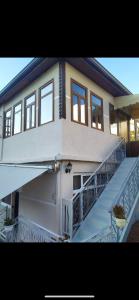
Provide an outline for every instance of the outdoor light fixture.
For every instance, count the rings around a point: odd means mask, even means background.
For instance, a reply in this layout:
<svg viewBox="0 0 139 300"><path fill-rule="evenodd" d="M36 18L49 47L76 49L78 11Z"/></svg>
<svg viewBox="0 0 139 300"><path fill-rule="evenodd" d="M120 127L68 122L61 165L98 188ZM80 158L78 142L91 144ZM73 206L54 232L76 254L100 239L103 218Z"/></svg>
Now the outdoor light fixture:
<svg viewBox="0 0 139 300"><path fill-rule="evenodd" d="M70 173L72 168L72 164L69 162L65 167L65 173Z"/></svg>
<svg viewBox="0 0 139 300"><path fill-rule="evenodd" d="M54 171L57 172L58 171L60 167L60 163L59 162L55 160L54 167Z"/></svg>

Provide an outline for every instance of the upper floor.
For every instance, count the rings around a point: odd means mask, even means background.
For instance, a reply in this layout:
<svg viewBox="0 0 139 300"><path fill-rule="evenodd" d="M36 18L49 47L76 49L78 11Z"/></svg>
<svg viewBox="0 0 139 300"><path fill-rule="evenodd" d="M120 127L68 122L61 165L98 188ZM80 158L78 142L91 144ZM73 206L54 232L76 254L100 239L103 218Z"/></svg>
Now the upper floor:
<svg viewBox="0 0 139 300"><path fill-rule="evenodd" d="M48 58L41 58L28 65L0 94L0 161L5 162L14 163L37 162L57 159L61 160L70 159L82 161L94 161L101 162L106 155L111 149L118 139L118 135L123 136L128 139L127 122L128 113L124 111L120 108L118 122L115 112L117 97L132 96L131 93L98 63L94 60L88 60L81 58L68 58L64 59Z"/></svg>

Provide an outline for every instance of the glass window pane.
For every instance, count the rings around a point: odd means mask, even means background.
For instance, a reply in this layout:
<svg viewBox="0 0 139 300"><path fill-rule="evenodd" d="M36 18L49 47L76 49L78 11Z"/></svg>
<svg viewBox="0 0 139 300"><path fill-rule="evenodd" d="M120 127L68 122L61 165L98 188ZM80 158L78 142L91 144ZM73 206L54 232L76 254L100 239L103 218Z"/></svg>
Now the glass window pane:
<svg viewBox="0 0 139 300"><path fill-rule="evenodd" d="M92 106L92 126L96 128L97 124L96 123L96 118L97 114L96 111L96 107L94 106Z"/></svg>
<svg viewBox="0 0 139 300"><path fill-rule="evenodd" d="M80 100L80 103L81 107L80 105L81 112L81 123L84 123L85 125L85 100L83 99Z"/></svg>
<svg viewBox="0 0 139 300"><path fill-rule="evenodd" d="M109 107L109 112L110 126L110 130L111 134L118 135L117 123L116 114L116 110L115 112L114 107L110 102Z"/></svg>
<svg viewBox="0 0 139 300"><path fill-rule="evenodd" d="M75 83L72 83L72 91L76 93L80 94L80 95L85 97L85 93L86 89L84 88L83 88Z"/></svg>
<svg viewBox="0 0 139 300"><path fill-rule="evenodd" d="M33 95L27 99L26 100L26 104L27 106L35 102L35 95Z"/></svg>
<svg viewBox="0 0 139 300"><path fill-rule="evenodd" d="M84 176L83 177L83 184L89 179L90 175L86 175Z"/></svg>
<svg viewBox="0 0 139 300"><path fill-rule="evenodd" d="M73 96L73 119L74 121L78 121L78 114L79 110L78 105L78 97L74 95Z"/></svg>
<svg viewBox="0 0 139 300"><path fill-rule="evenodd" d="M49 122L53 120L53 94L49 94L49 95L41 99L41 124L43 124Z"/></svg>
<svg viewBox="0 0 139 300"><path fill-rule="evenodd" d="M29 129L30 127L30 108L28 106L27 110L26 119L26 129Z"/></svg>
<svg viewBox="0 0 139 300"><path fill-rule="evenodd" d="M81 176L80 175L76 175L74 176L73 177L73 190L80 189L81 187Z"/></svg>
<svg viewBox="0 0 139 300"><path fill-rule="evenodd" d="M21 111L17 113L15 113L14 120L14 134L19 133L21 130Z"/></svg>
<svg viewBox="0 0 139 300"><path fill-rule="evenodd" d="M32 108L32 114L31 127L34 127L35 125L35 105L32 105L31 110Z"/></svg>
<svg viewBox="0 0 139 300"><path fill-rule="evenodd" d="M53 91L53 83L51 83L45 87L41 89L41 97L47 94L48 94L48 93Z"/></svg>
<svg viewBox="0 0 139 300"><path fill-rule="evenodd" d="M15 113L20 111L21 109L21 104L20 104L16 106L15 109Z"/></svg>
<svg viewBox="0 0 139 300"><path fill-rule="evenodd" d="M11 116L11 110L7 112L6 113L6 118L10 118Z"/></svg>
<svg viewBox="0 0 139 300"><path fill-rule="evenodd" d="M97 96L93 95L92 98L92 102L94 105L101 106L101 98L100 100Z"/></svg>

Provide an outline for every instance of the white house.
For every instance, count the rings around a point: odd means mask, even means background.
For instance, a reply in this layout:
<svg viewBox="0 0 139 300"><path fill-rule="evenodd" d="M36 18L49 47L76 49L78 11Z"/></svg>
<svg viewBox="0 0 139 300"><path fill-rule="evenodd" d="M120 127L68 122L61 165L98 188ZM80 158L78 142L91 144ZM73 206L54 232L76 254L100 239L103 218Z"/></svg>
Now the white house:
<svg viewBox="0 0 139 300"><path fill-rule="evenodd" d="M49 242L65 240L78 242L99 240L100 232L102 241L104 236L111 239L112 223L108 212L115 200L112 195L108 206L104 214L100 205L102 196L124 163L128 165L122 179L128 178L137 161L139 150L138 144L139 136L139 95L134 95L100 64L93 58L68 58L36 58L30 63L0 92L0 191L1 209L0 213L1 227L1 237L7 241L39 242L44 241ZM6 212L15 222L13 230L6 234L4 222ZM112 171L109 160L110 154L115 155L116 151L121 151L122 156L114 158L115 171ZM106 216L106 222L102 222L101 213ZM109 162L109 168L102 171L105 164ZM123 183L118 193L123 191L124 187ZM100 216L93 215L98 209ZM127 145L127 153L125 153L125 141ZM100 184L96 175L100 177L101 173ZM93 183L94 178L97 178L97 182ZM89 217L94 223L90 224ZM138 194L135 193L134 201ZM102 165L102 161L107 162ZM137 193L139 188L137 185ZM87 221L89 228L88 232Z"/></svg>

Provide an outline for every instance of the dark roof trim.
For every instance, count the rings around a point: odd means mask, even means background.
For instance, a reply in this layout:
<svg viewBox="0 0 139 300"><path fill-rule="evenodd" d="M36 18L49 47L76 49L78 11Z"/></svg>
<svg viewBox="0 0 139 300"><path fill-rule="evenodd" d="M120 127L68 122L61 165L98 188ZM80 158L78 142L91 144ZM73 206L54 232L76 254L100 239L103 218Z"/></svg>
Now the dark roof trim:
<svg viewBox="0 0 139 300"><path fill-rule="evenodd" d="M99 85L104 89L115 97L128 95L133 94L120 82L95 59L93 58L66 58L67 63L68 62L75 67L89 78L95 82Z"/></svg>
<svg viewBox="0 0 139 300"><path fill-rule="evenodd" d="M13 79L5 88L1 90L0 95L0 104L5 103L8 101L19 92L36 79L44 72L46 71L56 63L62 61L66 61L72 65L89 78L95 82L99 85L104 89L115 97L128 95L133 94L108 71L98 62L93 58L74 58L70 57L62 58L47 58L41 57L39 58L35 58L16 76ZM64 102L63 103L63 117L65 113L66 114L64 106ZM62 91L63 95L63 100L61 101L65 101L64 91Z"/></svg>
<svg viewBox="0 0 139 300"><path fill-rule="evenodd" d="M62 118L66 119L66 103L65 86L65 63L64 61L60 61L59 66L59 116L60 120Z"/></svg>
<svg viewBox="0 0 139 300"><path fill-rule="evenodd" d="M0 96L0 104L5 103L8 101L19 92L33 81L39 77L40 75L46 71L58 61L57 58L35 58L19 73L13 79L2 91L1 89Z"/></svg>

